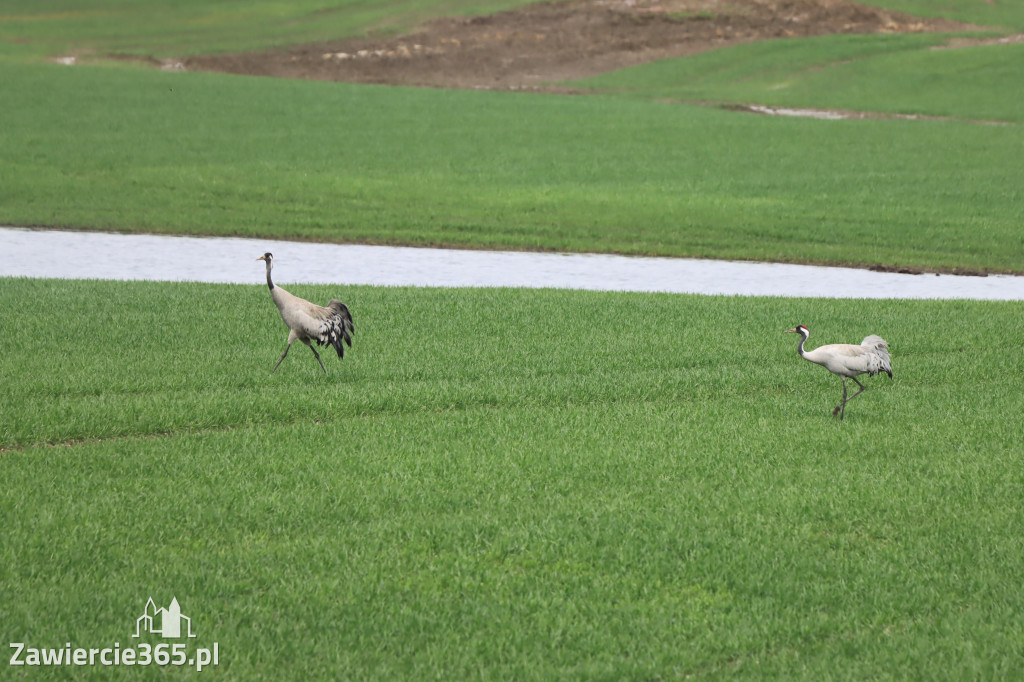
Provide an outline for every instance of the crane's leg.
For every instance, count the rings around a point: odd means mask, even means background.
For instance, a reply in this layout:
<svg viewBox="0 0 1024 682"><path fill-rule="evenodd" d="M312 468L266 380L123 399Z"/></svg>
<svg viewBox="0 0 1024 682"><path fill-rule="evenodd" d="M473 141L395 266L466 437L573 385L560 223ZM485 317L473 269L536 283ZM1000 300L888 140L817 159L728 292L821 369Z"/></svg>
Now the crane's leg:
<svg viewBox="0 0 1024 682"><path fill-rule="evenodd" d="M833 417L840 413L840 420L842 421L845 412L844 407L847 400L847 392L846 381L845 377L841 376L843 388L843 397L841 403L834 408L833 413ZM841 408L843 408L841 414L840 412Z"/></svg>
<svg viewBox="0 0 1024 682"><path fill-rule="evenodd" d="M834 411L833 415L842 408L840 415L841 422L843 420L845 409L845 404L862 393L866 387L854 377L849 377L861 388L857 392L847 398L846 391L845 377L843 377L844 395L843 401Z"/></svg>
<svg viewBox="0 0 1024 682"><path fill-rule="evenodd" d="M848 402L859 395L864 391L866 387L854 377L850 377L861 389L855 393L848 398L845 402Z"/></svg>
<svg viewBox="0 0 1024 682"><path fill-rule="evenodd" d="M310 349L313 353L319 363L325 374L327 374L326 369L319 355L316 350L308 340L303 339L303 341Z"/></svg>
<svg viewBox="0 0 1024 682"><path fill-rule="evenodd" d="M284 352L283 353L271 373L275 373L280 364L284 360L287 355L291 345L291 341L289 341Z"/></svg>

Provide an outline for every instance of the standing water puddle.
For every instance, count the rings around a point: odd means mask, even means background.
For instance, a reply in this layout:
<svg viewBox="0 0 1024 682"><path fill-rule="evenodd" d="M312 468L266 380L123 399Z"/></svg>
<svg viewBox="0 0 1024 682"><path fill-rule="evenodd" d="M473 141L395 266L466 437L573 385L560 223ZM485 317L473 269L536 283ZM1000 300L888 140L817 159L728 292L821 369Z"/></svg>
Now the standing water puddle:
<svg viewBox="0 0 1024 682"><path fill-rule="evenodd" d="M275 282L464 287L516 287L796 297L1024 300L1024 277L1001 275L978 277L927 274L919 275L876 272L860 269L677 258L652 258L609 255L487 251L310 243L257 239L190 237L0 228L0 275L48 278L184 281L263 284L265 267L254 259L268 251L275 253Z"/></svg>

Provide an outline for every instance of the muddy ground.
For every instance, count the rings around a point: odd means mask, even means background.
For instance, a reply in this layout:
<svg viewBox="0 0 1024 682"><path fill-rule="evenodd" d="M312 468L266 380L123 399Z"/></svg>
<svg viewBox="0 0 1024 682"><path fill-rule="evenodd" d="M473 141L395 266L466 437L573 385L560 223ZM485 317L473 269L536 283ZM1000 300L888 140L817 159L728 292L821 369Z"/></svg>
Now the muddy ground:
<svg viewBox="0 0 1024 682"><path fill-rule="evenodd" d="M475 18L447 18L430 21L405 36L382 39L349 39L264 52L192 57L179 61L178 68L242 74L352 82L460 88L565 91L557 82L590 76L654 60L692 54L711 49L764 39L846 33L893 33L957 31L974 27L948 20L919 18L841 0L571 0L535 4L516 10Z"/></svg>

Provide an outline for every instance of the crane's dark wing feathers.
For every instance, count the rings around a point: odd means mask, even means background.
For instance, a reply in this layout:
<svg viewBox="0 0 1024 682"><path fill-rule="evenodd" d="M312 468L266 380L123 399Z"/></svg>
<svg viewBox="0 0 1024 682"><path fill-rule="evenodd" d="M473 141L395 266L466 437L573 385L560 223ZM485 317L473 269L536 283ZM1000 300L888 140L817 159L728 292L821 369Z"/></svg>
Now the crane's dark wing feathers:
<svg viewBox="0 0 1024 682"><path fill-rule="evenodd" d="M320 345L330 345L334 347L339 357L343 357L345 344L351 347L352 343L351 336L354 331L353 321L349 310L345 304L337 300L331 300L326 308L323 323L315 340Z"/></svg>

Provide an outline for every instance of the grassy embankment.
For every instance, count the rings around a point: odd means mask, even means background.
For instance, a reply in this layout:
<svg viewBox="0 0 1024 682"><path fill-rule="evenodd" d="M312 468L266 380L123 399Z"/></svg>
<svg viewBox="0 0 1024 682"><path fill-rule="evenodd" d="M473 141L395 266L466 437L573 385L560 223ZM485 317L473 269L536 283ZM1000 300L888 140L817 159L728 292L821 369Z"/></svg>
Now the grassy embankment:
<svg viewBox="0 0 1024 682"><path fill-rule="evenodd" d="M1019 305L1002 303L796 300L543 291L295 287L295 292L318 300L341 294L356 314L356 347L324 376L306 348L296 348L273 377L269 373L287 335L262 287L7 280L0 300L2 468L0 558L0 617L6 638L35 646L133 646L134 621L149 595L164 604L176 595L199 631L194 646L220 645L220 673L235 679L280 678L301 669L304 679L443 678L523 679L680 677L690 673L818 679L834 676L911 679L1013 678L1021 676L1024 602L1017 577L1024 572L1020 375L1024 372ZM814 345L880 333L892 342L895 378L872 378L841 424L828 416L841 391L835 376L796 357L796 339L780 332L800 321L810 326ZM66 670L36 668L31 675L64 677Z"/></svg>
<svg viewBox="0 0 1024 682"><path fill-rule="evenodd" d="M685 59L665 60L599 76L573 84L588 90L621 94L648 99L758 104L787 107L831 108L875 115L888 114L1018 123L1024 122L1024 105L1012 84L1024 75L1024 43L939 49L951 42L949 35L917 34L909 35L845 35L796 40L767 41L699 54Z"/></svg>

